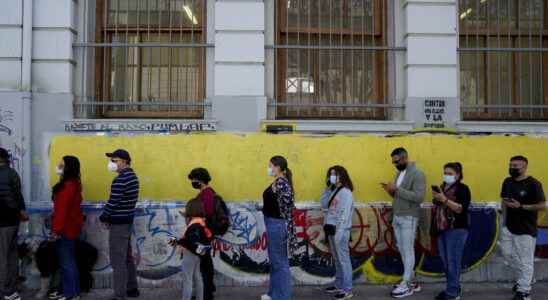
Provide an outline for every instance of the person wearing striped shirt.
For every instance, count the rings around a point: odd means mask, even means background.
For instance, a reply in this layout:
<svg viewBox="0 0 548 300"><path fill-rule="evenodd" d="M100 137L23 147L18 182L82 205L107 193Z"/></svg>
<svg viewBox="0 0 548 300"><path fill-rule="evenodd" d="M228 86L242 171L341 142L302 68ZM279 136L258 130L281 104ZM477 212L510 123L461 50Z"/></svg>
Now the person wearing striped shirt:
<svg viewBox="0 0 548 300"><path fill-rule="evenodd" d="M118 173L118 175L113 179L109 201L107 202L99 219L109 230L109 244L110 262L113 269L113 278L114 296L111 300L124 300L128 297L137 298L139 293L136 276L136 268L132 257L131 240L132 227L135 213L135 209L139 194L139 181L135 173L131 167L131 158L128 152L122 149L119 149L111 153L105 153L109 159L108 166L109 171Z"/></svg>

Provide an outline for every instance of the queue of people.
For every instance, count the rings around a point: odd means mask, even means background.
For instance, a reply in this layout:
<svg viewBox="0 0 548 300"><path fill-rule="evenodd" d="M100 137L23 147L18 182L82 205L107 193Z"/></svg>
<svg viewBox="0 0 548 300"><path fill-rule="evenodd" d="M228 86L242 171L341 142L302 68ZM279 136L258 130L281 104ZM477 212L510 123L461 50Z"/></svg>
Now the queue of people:
<svg viewBox="0 0 548 300"><path fill-rule="evenodd" d="M191 300L193 292L197 300L213 300L215 292L213 260L211 254L211 241L227 232L229 225L229 212L221 196L209 185L212 179L205 168L194 168L187 176L193 188L199 191L196 197L187 203L184 214L187 224L183 237L171 239L168 244L181 249L183 273L183 300ZM528 161L523 155L510 158L509 177L504 180L501 191L504 230L510 237L516 277L513 300L529 300L534 269L534 253L537 230L538 211L546 209L545 197L541 183L527 173ZM107 154L109 171L117 173L110 188L110 196L99 219L109 233L109 255L113 273L113 300L140 297L131 245L131 236L137 201L139 197L139 180L132 167L130 154L122 148ZM460 282L463 252L471 229L468 216L472 195L469 187L463 183L464 175L463 164L456 162L444 164L441 185L431 185L432 203L431 234L437 238L437 247L446 275L447 288L436 296L436 300L459 300L462 293ZM263 211L268 241L267 247L270 266L269 289L260 300L291 300L292 289L289 263L298 246L294 223L295 197L292 172L283 156L274 156L269 161L267 173L273 179L263 192ZM392 227L404 270L401 282L395 285L390 295L395 298L408 297L422 290L415 275L415 242L421 206L426 194L426 178L404 148L396 148L390 156L397 173L393 181L381 183L381 187L393 200ZM61 293L49 295L49 299L79 299L80 291L75 254L75 241L79 236L84 220L81 208L83 186L80 179L80 162L75 156L65 156L55 168L60 180L51 190L54 205L50 240L54 241L61 268ZM354 186L346 167L336 165L328 168L320 201L324 216L324 234L335 265L335 281L323 289L335 299L351 299L354 295L352 289L352 265L349 246L351 236ZM19 176L10 166L9 153L0 147L0 294L4 300L21 300L16 288L17 261L16 240L20 221L28 221Z"/></svg>

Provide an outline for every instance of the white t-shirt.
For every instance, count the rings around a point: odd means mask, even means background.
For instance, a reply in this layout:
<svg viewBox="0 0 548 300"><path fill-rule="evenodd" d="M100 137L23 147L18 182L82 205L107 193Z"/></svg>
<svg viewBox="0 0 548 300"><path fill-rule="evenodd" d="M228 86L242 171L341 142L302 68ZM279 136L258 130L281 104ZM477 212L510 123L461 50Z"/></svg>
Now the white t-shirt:
<svg viewBox="0 0 548 300"><path fill-rule="evenodd" d="M398 177L396 182L396 186L399 187L402 183L404 179L406 172L406 170L402 170L404 171L401 171Z"/></svg>

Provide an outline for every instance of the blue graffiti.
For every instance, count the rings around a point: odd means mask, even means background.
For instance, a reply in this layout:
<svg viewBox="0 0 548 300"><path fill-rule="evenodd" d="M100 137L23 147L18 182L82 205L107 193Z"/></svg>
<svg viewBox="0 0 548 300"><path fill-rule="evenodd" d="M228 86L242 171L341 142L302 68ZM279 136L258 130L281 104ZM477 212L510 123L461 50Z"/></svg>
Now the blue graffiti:
<svg viewBox="0 0 548 300"><path fill-rule="evenodd" d="M248 213L243 214L239 211L234 212L236 213L231 213L231 227L230 231L235 237L240 238L246 241L246 244L251 244L257 241L259 235L255 234L253 235L254 231L256 234L257 224L256 218L254 222L250 222L250 218Z"/></svg>

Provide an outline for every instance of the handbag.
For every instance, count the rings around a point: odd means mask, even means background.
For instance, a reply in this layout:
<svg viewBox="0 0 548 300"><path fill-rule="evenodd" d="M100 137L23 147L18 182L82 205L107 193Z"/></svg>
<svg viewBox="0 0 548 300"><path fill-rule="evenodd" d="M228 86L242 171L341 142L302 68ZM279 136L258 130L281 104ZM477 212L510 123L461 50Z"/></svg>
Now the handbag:
<svg viewBox="0 0 548 300"><path fill-rule="evenodd" d="M330 236L335 235L336 231L336 226L331 224L326 224L323 226L324 232L326 237ZM329 201L328 204L328 208L330 207L335 197L342 188L343 187L338 187L331 196Z"/></svg>

